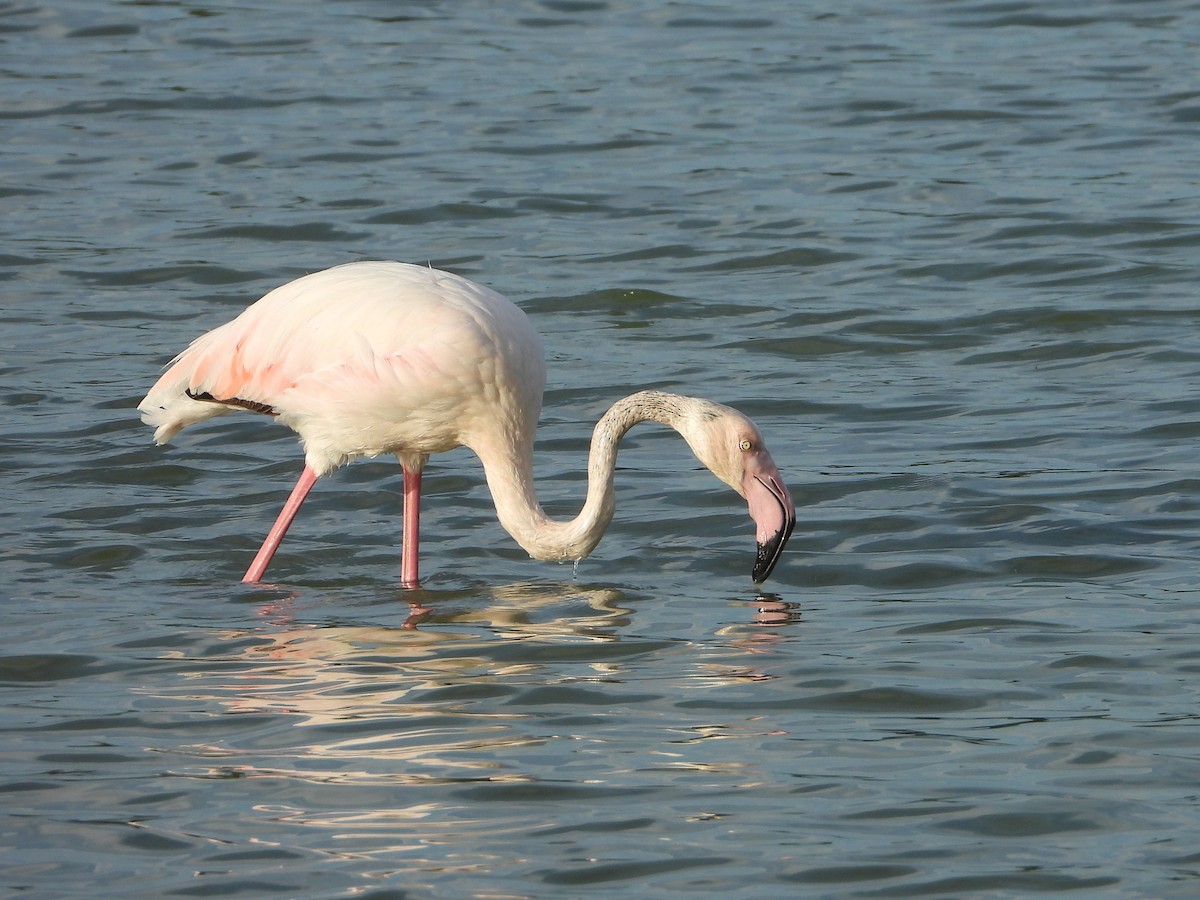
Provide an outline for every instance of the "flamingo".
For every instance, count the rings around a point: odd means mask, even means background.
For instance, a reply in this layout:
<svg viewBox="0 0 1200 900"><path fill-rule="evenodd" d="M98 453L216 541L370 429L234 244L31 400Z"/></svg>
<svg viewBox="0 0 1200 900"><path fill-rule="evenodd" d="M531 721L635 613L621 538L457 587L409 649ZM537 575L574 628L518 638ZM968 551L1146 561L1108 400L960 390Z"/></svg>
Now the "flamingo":
<svg viewBox="0 0 1200 900"><path fill-rule="evenodd" d="M597 423L591 443L586 501L580 514L569 522L549 518L537 501L532 474L532 450L545 381L542 343L523 311L501 294L452 273L385 260L345 264L304 276L271 291L231 321L197 338L172 362L138 406L144 422L155 427L154 440L160 446L187 426L238 409L271 416L298 433L306 458L301 476L242 580L258 583L316 479L357 458L394 452L403 469L402 586L418 587L419 516L422 472L430 455L466 445L480 458L501 525L534 559L579 561L594 549L614 515L613 479L619 439L637 423L654 420L678 431L704 465L745 499L756 526L757 552L751 578L761 584L777 564L795 524L795 506L756 425L739 411L710 401L656 390L639 391L616 402Z"/></svg>

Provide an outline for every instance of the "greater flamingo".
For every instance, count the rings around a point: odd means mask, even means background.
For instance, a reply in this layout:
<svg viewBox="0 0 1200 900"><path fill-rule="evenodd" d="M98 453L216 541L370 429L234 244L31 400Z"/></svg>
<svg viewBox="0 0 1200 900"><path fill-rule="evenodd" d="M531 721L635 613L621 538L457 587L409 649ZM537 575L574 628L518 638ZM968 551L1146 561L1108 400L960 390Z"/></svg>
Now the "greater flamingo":
<svg viewBox="0 0 1200 900"><path fill-rule="evenodd" d="M534 559L577 560L587 556L598 543L614 514L613 481L618 441L635 424L653 419L680 432L700 462L747 500L759 547L751 577L762 583L778 561L795 524L795 506L754 422L734 409L705 400L658 391L641 391L617 401L598 422L591 442L586 503L576 519L560 522L545 515L535 496L531 455L546 377L541 341L522 311L499 293L448 272L403 263L373 261L346 264L301 277L268 293L233 320L199 337L172 362L138 407L145 423L156 426L154 440L162 445L185 426L238 409L269 415L298 432L306 454L303 473L244 577L246 583L258 583L315 479L357 458L394 452L404 469L402 585L417 587L421 474L430 454L466 445L480 457L501 525Z"/></svg>

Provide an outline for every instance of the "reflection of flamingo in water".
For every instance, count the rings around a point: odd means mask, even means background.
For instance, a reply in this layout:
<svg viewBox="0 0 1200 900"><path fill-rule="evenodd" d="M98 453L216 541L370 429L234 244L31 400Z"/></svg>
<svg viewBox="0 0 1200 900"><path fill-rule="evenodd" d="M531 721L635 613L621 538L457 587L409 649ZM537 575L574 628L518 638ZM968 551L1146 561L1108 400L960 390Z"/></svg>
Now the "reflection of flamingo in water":
<svg viewBox="0 0 1200 900"><path fill-rule="evenodd" d="M258 583L315 479L356 458L395 452L404 471L403 585L417 586L421 473L430 455L465 444L481 459L501 524L534 559L577 560L591 553L614 515L613 479L618 442L633 425L649 419L672 427L683 436L701 463L746 499L757 530L758 554L751 576L761 583L776 565L795 523L795 506L755 424L741 413L710 401L656 391L642 391L619 400L603 416L594 430L589 460L587 498L581 513L571 521L549 519L535 498L531 456L546 374L541 343L523 312L500 294L448 272L392 262L359 262L311 274L273 290L232 321L196 339L171 365L138 406L146 423L156 426L155 441L162 444L187 425L240 408L269 415L298 432L305 450L305 470L242 581Z"/></svg>

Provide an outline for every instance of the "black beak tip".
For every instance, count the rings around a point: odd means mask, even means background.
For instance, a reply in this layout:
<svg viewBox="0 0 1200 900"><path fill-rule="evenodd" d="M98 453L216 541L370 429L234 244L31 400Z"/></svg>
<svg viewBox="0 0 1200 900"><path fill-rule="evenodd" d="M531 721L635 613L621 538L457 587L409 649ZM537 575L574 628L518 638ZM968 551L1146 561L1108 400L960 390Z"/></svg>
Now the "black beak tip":
<svg viewBox="0 0 1200 900"><path fill-rule="evenodd" d="M774 567L777 557L773 559L768 545L760 543L757 547L757 556L751 573L753 582L757 585L762 584L767 578Z"/></svg>
<svg viewBox="0 0 1200 900"><path fill-rule="evenodd" d="M757 545L757 554L751 575L755 584L762 584L769 576L778 562L795 525L795 519L789 519L781 529L767 541Z"/></svg>

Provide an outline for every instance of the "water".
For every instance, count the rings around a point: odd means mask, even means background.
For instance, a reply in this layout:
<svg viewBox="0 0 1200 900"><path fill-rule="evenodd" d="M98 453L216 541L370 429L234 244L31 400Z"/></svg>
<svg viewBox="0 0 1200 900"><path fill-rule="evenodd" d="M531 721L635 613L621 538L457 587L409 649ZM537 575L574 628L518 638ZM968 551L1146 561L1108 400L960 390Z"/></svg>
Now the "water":
<svg viewBox="0 0 1200 900"><path fill-rule="evenodd" d="M1200 354L1196 341L1200 7L1195 2L1003 3L542 3L108 4L0 5L3 453L0 886L19 896L450 897L1000 897L1071 891L1091 897L1193 897L1200 872L1197 737ZM191 338L298 273L361 257L429 262L483 281L520 301L546 339L551 374L537 460L544 502L561 515L580 502L584 438L607 403L636 386L671 387L737 405L759 421L801 507L797 534L762 596L749 583L753 539L740 501L699 468L672 433L636 430L620 460L617 524L579 568L531 562L497 526L477 462L464 451L436 460L427 473L425 616L416 622L397 582L400 474L389 461L359 462L319 485L261 589L236 583L300 467L291 435L251 416L225 418L158 450L132 410L162 364Z"/></svg>

